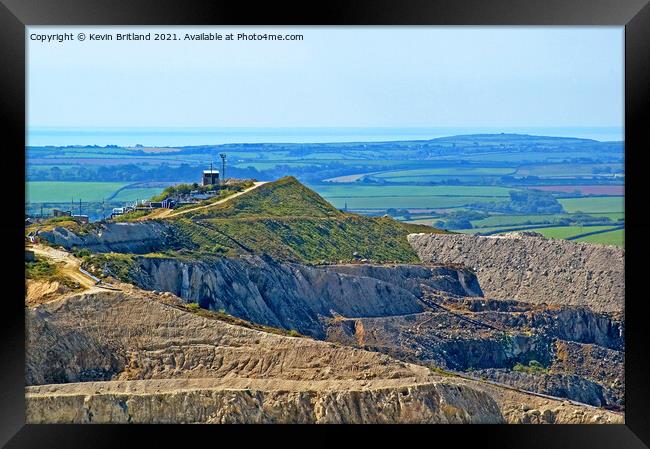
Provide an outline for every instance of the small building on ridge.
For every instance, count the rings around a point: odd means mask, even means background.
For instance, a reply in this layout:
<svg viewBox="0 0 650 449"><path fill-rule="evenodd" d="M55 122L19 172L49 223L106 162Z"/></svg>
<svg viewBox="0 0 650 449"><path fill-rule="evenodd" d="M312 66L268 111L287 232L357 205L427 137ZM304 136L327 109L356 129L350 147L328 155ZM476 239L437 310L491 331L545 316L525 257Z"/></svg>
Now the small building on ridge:
<svg viewBox="0 0 650 449"><path fill-rule="evenodd" d="M211 185L215 185L219 183L219 171L217 170L204 170L203 172L202 185L205 186Z"/></svg>

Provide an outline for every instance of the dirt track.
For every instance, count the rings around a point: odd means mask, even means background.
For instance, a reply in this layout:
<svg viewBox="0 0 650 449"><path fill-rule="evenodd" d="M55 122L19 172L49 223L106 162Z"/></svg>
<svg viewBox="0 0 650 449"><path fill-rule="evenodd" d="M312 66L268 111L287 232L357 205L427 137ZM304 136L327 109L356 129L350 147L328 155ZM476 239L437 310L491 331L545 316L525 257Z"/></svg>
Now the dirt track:
<svg viewBox="0 0 650 449"><path fill-rule="evenodd" d="M160 212L156 211L153 213L141 218L141 220L168 218L172 218L191 212L221 204L249 192L266 183L267 182L255 182L254 185L248 188L215 202L212 202L206 205L200 206L176 212L172 209L159 209Z"/></svg>
<svg viewBox="0 0 650 449"><path fill-rule="evenodd" d="M31 245L26 247L37 255L47 258L59 263L59 268L63 274L72 279L86 289L99 290L96 286L96 282L91 278L78 271L81 265L81 261L68 252L42 245Z"/></svg>

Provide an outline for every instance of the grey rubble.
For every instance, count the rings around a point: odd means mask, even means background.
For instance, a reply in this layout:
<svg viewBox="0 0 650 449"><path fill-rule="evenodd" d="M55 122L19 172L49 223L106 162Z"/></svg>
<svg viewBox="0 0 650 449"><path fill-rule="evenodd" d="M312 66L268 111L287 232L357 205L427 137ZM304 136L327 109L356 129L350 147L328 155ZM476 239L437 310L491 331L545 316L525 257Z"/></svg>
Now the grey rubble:
<svg viewBox="0 0 650 449"><path fill-rule="evenodd" d="M510 235L485 237L459 234L410 234L408 240L422 261L441 264L461 264L474 270L486 297L500 299L515 299L540 304L587 306L597 312L622 313L624 308L624 250L618 247L583 243L554 239L548 239L533 233L514 233Z"/></svg>

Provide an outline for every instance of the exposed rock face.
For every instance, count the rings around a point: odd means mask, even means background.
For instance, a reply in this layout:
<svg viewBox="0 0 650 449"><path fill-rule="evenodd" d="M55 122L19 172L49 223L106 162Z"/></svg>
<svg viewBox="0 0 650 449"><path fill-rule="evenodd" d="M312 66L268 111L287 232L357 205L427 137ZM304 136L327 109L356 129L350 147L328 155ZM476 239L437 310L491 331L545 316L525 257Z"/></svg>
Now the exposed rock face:
<svg viewBox="0 0 650 449"><path fill-rule="evenodd" d="M98 380L117 373L123 379L143 379L179 377L239 377L300 379L305 380L332 379L366 379L383 376L389 378L427 376L427 368L404 363L383 355L304 338L290 338L262 332L201 317L180 309L177 303L166 304L156 299L157 295L146 296L115 292L102 292L77 295L27 310L28 344L26 354L27 379L29 384L75 382L91 379L89 373L101 373Z"/></svg>
<svg viewBox="0 0 650 449"><path fill-rule="evenodd" d="M611 406L619 406L622 398L615 397L611 392L596 382L574 375L559 374L531 373L493 369L479 370L473 374L501 383L513 386L520 389L546 394L558 397L565 397L572 400L598 407Z"/></svg>
<svg viewBox="0 0 650 449"><path fill-rule="evenodd" d="M447 294L459 296L484 296L475 273L461 267L441 266L397 265L388 266L384 265L358 264L349 264L347 265L335 265L325 266L326 269L339 273L373 278L396 285L409 291L420 298L424 294L423 289L443 291Z"/></svg>
<svg viewBox="0 0 650 449"><path fill-rule="evenodd" d="M507 423L516 424L622 424L624 420L624 414L590 406L573 403L567 400L561 401L529 394L509 388L503 388L488 381L477 382L473 380L462 379L458 380L469 385L473 385L489 394L496 400Z"/></svg>
<svg viewBox="0 0 650 449"><path fill-rule="evenodd" d="M466 308L484 321L500 328L536 329L550 338L557 338L563 340L597 345L619 351L624 349L624 321L616 318L610 314L594 312L586 307L556 306L550 307L534 306L529 303L494 300L487 300L483 298L463 298L455 302L454 307L462 309Z"/></svg>
<svg viewBox="0 0 650 449"><path fill-rule="evenodd" d="M160 222L152 221L145 221L141 222L109 222L94 226L85 234L73 232L63 227L57 227L52 230L40 233L40 237L54 245L60 245L69 250L76 248L84 248L98 253L113 252L119 252L141 254L156 251L169 246L173 241L173 233L170 227Z"/></svg>
<svg viewBox="0 0 650 449"><path fill-rule="evenodd" d="M418 297L423 287L449 290L461 295L481 293L476 278L466 270L443 267L425 267L406 265L388 267L349 265L314 267L290 263L282 263L267 257L250 256L242 258L225 258L212 262L181 262L175 259L149 258L138 258L139 269L135 284L146 289L172 292L189 302L196 302L203 307L215 310L223 309L232 315L258 323L295 330L319 338L326 337L322 317L366 317L403 315L421 312L425 309Z"/></svg>
<svg viewBox="0 0 650 449"><path fill-rule="evenodd" d="M179 308L179 299L134 291L76 295L27 310L27 378L29 384L58 383L54 385L32 386L27 389L27 422L141 422L145 423L176 422L341 422L362 423L405 422L458 423L503 422L499 407L488 394L453 380L432 376L427 368L402 362L383 355L304 338L284 337L232 325L195 315Z"/></svg>
<svg viewBox="0 0 650 449"><path fill-rule="evenodd" d="M543 336L520 334L506 337L503 333L466 321L459 317L445 312L428 311L423 313L397 317L367 318L329 321L327 339L388 354L394 357L416 363L424 363L459 371L470 369L493 368L510 368L517 362L525 363L532 359L547 363L551 362L551 341Z"/></svg>
<svg viewBox="0 0 650 449"><path fill-rule="evenodd" d="M494 380L530 391L568 398L593 405L620 408L624 406L623 340L621 323L604 314L597 314L583 307L548 308L510 300L505 301L471 297L451 297L434 304L426 295L423 300L430 305L438 304L438 308L420 313L403 316L328 320L327 340L385 353L405 361L429 364L457 371L478 370ZM547 368L538 373L530 374L510 371L517 363L527 366L532 359Z"/></svg>
<svg viewBox="0 0 650 449"><path fill-rule="evenodd" d="M30 279L26 279L26 296L25 301L27 305L34 306L42 302L45 302L69 291L69 288L57 281L38 281Z"/></svg>
<svg viewBox="0 0 650 449"><path fill-rule="evenodd" d="M26 309L26 368L25 373L27 385L72 382L80 382L96 380L109 380L116 374L124 369L126 361L125 356L119 354L109 345L105 343L99 338L88 338L88 331L83 328L89 324L83 324L79 326L68 325L63 328L50 320L51 310L37 309ZM83 317L79 316L80 322Z"/></svg>
<svg viewBox="0 0 650 449"><path fill-rule="evenodd" d="M624 307L624 250L619 247L581 243L533 236L514 235L485 237L457 234L410 234L408 239L422 261L443 264L462 264L475 270L486 297L501 299L515 299L539 304L582 305L600 312L622 312Z"/></svg>
<svg viewBox="0 0 650 449"><path fill-rule="evenodd" d="M180 299L169 293L146 292L122 283L123 292L94 292L66 297L27 309L27 410L29 422L366 422L429 422L433 423L534 422L592 423L621 422L623 415L536 397L477 381L429 373L429 369L380 354L305 338L289 338L232 325L186 311ZM447 346L457 340L443 334L463 328L476 339L477 348L465 352L481 361L482 354L492 357L481 339L491 342L490 330L482 330L461 319L457 329L433 327L427 329L430 311L407 315L362 319L379 321L404 320L416 326L397 329L406 333L421 327L433 338L443 330L442 341ZM354 322L354 338L370 342L379 339L400 341L394 332L376 332L359 324L360 319L348 319L336 316L330 320L343 323ZM511 356L529 352L532 340L522 339L509 349ZM430 282L423 284L427 296L438 285L425 276ZM453 320L456 315L441 311L444 320ZM489 308L509 310L508 304ZM529 403L534 408L522 409L521 403ZM451 275L442 273L442 279L448 281ZM454 296L455 301L473 301ZM526 310L522 304L516 304L515 308ZM332 266L329 274L338 274Z"/></svg>
<svg viewBox="0 0 650 449"><path fill-rule="evenodd" d="M136 283L145 289L168 291L213 310L223 309L233 315L255 322L299 331L317 338L384 353L408 362L431 364L453 370L510 369L517 363L526 365L533 359L548 367L556 361L555 341L572 341L583 344L594 344L617 351L624 350L623 323L607 314L596 313L585 307L549 307L512 300L495 300L472 296L482 292L472 271L458 267L398 265L390 266L351 264L314 267L282 262L266 257L251 256L242 258L224 258L211 262L184 262L174 259L137 257ZM592 387L606 390L595 403L622 405L621 387L611 388L611 381L581 374L562 380L567 385L576 379L574 388L553 389L563 394L577 394L583 384L598 383ZM542 392L549 390L543 381L527 385ZM452 307L452 311L439 309L440 304ZM574 372L559 370L570 376ZM601 400L605 396L615 399Z"/></svg>
<svg viewBox="0 0 650 449"><path fill-rule="evenodd" d="M497 404L485 393L451 381L406 384L394 381L370 382L364 385L358 382L337 382L272 381L241 379L214 380L210 379L142 381L54 385L27 388L27 421L31 423L358 423L497 423L504 422Z"/></svg>
<svg viewBox="0 0 650 449"><path fill-rule="evenodd" d="M593 344L584 344L557 340L555 344L555 357L550 368L554 372L559 372L569 374L574 374L598 383L607 391L607 395L613 398L613 403L624 406L625 387L624 352L609 349Z"/></svg>

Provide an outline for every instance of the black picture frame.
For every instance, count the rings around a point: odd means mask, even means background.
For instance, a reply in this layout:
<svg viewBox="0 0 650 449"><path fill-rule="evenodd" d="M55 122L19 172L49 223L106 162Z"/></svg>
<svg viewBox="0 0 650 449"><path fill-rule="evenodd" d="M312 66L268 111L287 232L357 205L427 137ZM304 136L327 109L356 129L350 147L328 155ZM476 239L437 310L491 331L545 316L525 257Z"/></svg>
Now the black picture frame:
<svg viewBox="0 0 650 449"><path fill-rule="evenodd" d="M543 2L524 0L391 1L387 0L321 1L289 5L276 2L257 3L229 1L200 2L152 0L0 0L0 111L6 130L4 134L5 186L22 186L5 190L4 201L5 218L0 223L6 267L4 272L3 287L0 387L0 443L10 447L128 447L136 435L159 441L156 445L173 442L178 436L186 445L201 437L214 438L215 432L227 432L221 426L25 425L24 386L24 273L18 262L24 248L24 223L18 221L24 211L24 167L25 124L25 25L246 25L269 24L296 25L625 25L625 124L626 296L625 425L560 425L546 426L504 425L438 426L435 430L419 425L418 438L454 441L454 448L474 439L483 447L520 448L642 448L650 444L650 393L648 349L650 343L643 291L650 219L644 217L643 208L647 203L643 180L649 148L645 132L650 94L650 6L646 0L551 0ZM253 433L240 426L227 433L238 432L241 439L279 431L273 426L256 427ZM375 426L370 433L380 437L400 432L391 427ZM319 429L309 426L309 432L329 432L332 427L324 426ZM291 444L296 444L298 434L292 434Z"/></svg>

